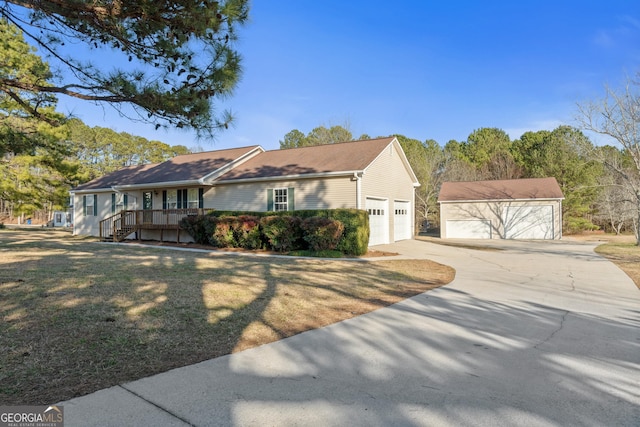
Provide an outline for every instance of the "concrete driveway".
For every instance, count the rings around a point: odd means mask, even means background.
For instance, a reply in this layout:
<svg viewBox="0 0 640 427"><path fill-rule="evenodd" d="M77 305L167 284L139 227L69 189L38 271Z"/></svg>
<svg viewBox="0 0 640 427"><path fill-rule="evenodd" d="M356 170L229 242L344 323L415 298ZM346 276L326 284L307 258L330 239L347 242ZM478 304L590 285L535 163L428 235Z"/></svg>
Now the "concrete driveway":
<svg viewBox="0 0 640 427"><path fill-rule="evenodd" d="M362 316L261 347L103 390L91 395L64 402L66 426L148 425L323 426L439 426L443 425L540 426L640 426L640 293L631 280L611 263L593 253L593 244L566 242L489 242L493 250L471 250L418 241L406 241L382 247L410 257L431 259L454 267L458 273L453 284Z"/></svg>

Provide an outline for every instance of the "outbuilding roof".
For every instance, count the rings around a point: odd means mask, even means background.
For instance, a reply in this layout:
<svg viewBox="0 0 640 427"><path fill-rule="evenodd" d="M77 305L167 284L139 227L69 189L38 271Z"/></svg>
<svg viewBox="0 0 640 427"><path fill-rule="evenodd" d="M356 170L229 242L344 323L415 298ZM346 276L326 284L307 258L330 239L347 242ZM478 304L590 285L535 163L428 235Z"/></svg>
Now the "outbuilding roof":
<svg viewBox="0 0 640 427"><path fill-rule="evenodd" d="M438 202L468 201L511 200L550 199L563 199L564 197L561 189L554 177L536 178L525 179L503 180L472 181L468 182L447 182L443 183L439 195Z"/></svg>

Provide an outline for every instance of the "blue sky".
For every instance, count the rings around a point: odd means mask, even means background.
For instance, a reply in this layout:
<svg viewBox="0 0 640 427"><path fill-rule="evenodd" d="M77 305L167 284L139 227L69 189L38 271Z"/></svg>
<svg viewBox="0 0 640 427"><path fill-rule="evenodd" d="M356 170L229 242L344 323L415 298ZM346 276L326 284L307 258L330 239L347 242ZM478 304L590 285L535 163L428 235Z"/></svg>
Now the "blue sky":
<svg viewBox="0 0 640 427"><path fill-rule="evenodd" d="M155 140L211 150L257 144L276 150L285 134L295 128L305 133L317 126L348 125L355 138L364 133L375 137L397 133L421 140L434 139L443 145L451 139L465 140L469 134L480 127L499 127L516 139L526 130L551 130L561 124L575 125L576 102L602 98L605 84L615 87L640 70L640 0L562 1L437 1L253 0L249 23L239 31L240 39L237 46L244 59L244 75L233 96L223 104L236 115L235 126L219 134L215 141L197 141L192 133L156 131L151 127L127 121L109 108L98 108L61 97L58 109L75 114L88 125L109 127Z"/></svg>

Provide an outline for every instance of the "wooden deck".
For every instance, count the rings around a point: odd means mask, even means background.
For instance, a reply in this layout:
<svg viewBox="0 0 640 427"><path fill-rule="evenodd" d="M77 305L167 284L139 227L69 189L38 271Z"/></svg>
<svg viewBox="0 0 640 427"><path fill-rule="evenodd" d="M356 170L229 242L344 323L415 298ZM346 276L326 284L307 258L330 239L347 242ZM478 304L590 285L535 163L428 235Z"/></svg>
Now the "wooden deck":
<svg viewBox="0 0 640 427"><path fill-rule="evenodd" d="M211 210L207 209L190 208L184 209L148 210L124 210L105 219L100 222L100 237L101 241L122 241L134 233L138 233L138 239L141 238L140 230L160 230L160 239L162 242L165 230L176 230L178 243L180 240L180 232L182 229L179 224L183 217L203 215Z"/></svg>

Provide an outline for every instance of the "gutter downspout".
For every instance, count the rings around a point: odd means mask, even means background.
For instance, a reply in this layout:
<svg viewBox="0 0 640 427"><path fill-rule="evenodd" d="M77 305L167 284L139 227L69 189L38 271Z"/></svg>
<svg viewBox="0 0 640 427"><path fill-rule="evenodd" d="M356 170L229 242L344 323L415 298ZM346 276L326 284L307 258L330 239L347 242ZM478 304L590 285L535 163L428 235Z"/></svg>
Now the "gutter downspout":
<svg viewBox="0 0 640 427"><path fill-rule="evenodd" d="M356 181L356 209L362 209L362 178L363 172L354 172L354 177Z"/></svg>

